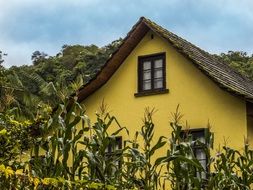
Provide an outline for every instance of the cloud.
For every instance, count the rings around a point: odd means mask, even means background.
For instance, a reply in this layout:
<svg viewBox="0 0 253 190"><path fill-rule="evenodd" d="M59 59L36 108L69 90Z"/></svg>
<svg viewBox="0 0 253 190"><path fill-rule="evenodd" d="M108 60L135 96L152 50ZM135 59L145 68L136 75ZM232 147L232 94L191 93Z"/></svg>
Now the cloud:
<svg viewBox="0 0 253 190"><path fill-rule="evenodd" d="M171 30L197 45L213 53L225 52L229 50L239 50L246 51L252 54L253 44L253 38L251 37L253 30L253 25L251 24L253 21L253 12L251 11L253 7L253 1L241 1L239 4L238 1L230 0L231 1L226 0L206 1L202 0L192 1L188 1L179 1L182 3L179 9L174 9L171 15L177 15L170 17L170 21L166 20L163 20L163 25L168 28L171 28ZM168 23L171 23L172 23L170 27Z"/></svg>
<svg viewBox="0 0 253 190"><path fill-rule="evenodd" d="M26 64L30 63L30 55L36 50L40 50L50 54L56 54L63 44L96 44L102 46L120 37L124 37L140 16L145 16L151 19L202 48L215 53L224 52L230 50L240 50L247 51L252 53L253 45L253 38L251 37L253 32L253 15L252 11L253 5L253 1L247 0L216 0L211 1L201 0L160 0L159 3L155 0L141 0L137 1L121 0L122 1L114 0L44 0L10 0L6 1L0 0L0 49L8 53L8 58L5 63L9 65L18 64Z"/></svg>

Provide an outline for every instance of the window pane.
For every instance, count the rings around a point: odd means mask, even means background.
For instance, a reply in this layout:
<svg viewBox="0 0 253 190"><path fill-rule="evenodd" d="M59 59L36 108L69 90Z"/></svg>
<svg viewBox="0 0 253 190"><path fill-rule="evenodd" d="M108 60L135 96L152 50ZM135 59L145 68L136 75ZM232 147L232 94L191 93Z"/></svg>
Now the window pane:
<svg viewBox="0 0 253 190"><path fill-rule="evenodd" d="M207 164L206 159L206 155L204 151L202 150L204 149L197 149L195 150L196 156L196 157L199 161L201 165L204 169L206 171ZM198 171L197 176L198 177L204 179L206 178L206 174L205 172L201 172L201 175Z"/></svg>
<svg viewBox="0 0 253 190"><path fill-rule="evenodd" d="M196 176L197 178L206 179L207 177L205 172L201 172L201 175L198 171Z"/></svg>
<svg viewBox="0 0 253 190"><path fill-rule="evenodd" d="M110 153L110 145L106 147L105 151L106 153Z"/></svg>
<svg viewBox="0 0 253 190"><path fill-rule="evenodd" d="M162 59L157 59L159 60L155 60L154 64L155 62L154 67L155 68L159 68L163 67L163 60Z"/></svg>
<svg viewBox="0 0 253 190"><path fill-rule="evenodd" d="M197 149L195 150L196 156L196 157L199 161L200 160L206 159L206 155L203 149Z"/></svg>
<svg viewBox="0 0 253 190"><path fill-rule="evenodd" d="M147 70L151 69L151 62L150 61L146 61L144 62L143 63L143 70Z"/></svg>
<svg viewBox="0 0 253 190"><path fill-rule="evenodd" d="M113 146L113 151L120 150L120 142L118 141L116 141L116 143L114 147Z"/></svg>
<svg viewBox="0 0 253 190"><path fill-rule="evenodd" d="M143 81L143 90L150 90L151 88L151 80L145 80L147 81Z"/></svg>
<svg viewBox="0 0 253 190"><path fill-rule="evenodd" d="M120 137L115 137L117 138L110 138L110 141L108 145L105 150L106 153L112 153L117 150L121 149L121 143L122 141Z"/></svg>
<svg viewBox="0 0 253 190"><path fill-rule="evenodd" d="M200 163L205 170L206 172L206 164L207 166L206 160L200 160ZM200 173L197 173L197 177L202 177L200 178L205 179L206 179L206 174L203 170L201 173L201 176L198 174Z"/></svg>
<svg viewBox="0 0 253 190"><path fill-rule="evenodd" d="M203 133L203 136L199 137L198 139L201 143L205 143L205 138Z"/></svg>
<svg viewBox="0 0 253 190"><path fill-rule="evenodd" d="M199 160L200 163L205 170L206 170L206 163L207 165L206 160Z"/></svg>
<svg viewBox="0 0 253 190"><path fill-rule="evenodd" d="M162 78L163 77L163 73L162 69L156 69L154 72L154 78Z"/></svg>
<svg viewBox="0 0 253 190"><path fill-rule="evenodd" d="M143 80L151 79L151 70L147 70L149 71L144 71L143 76Z"/></svg>
<svg viewBox="0 0 253 190"><path fill-rule="evenodd" d="M193 138L195 140L197 140L197 138L200 142L205 143L205 134L204 130L200 130L202 131L196 131L192 132Z"/></svg>
<svg viewBox="0 0 253 190"><path fill-rule="evenodd" d="M159 88L163 88L163 80L161 79L155 79L154 82L154 88L157 89Z"/></svg>
<svg viewBox="0 0 253 190"><path fill-rule="evenodd" d="M207 177L207 171L208 173L207 165L207 161L206 154L204 150L198 143L194 143L194 145L192 147L194 151L194 154L196 158L199 162L205 171L201 172L200 171L196 169L196 177L204 179L208 178ZM205 144L205 131L203 130L198 130L194 131L194 130L192 131L188 134L192 136L192 140L195 141L197 140ZM182 133L182 135L185 135L181 138L186 138L187 135Z"/></svg>

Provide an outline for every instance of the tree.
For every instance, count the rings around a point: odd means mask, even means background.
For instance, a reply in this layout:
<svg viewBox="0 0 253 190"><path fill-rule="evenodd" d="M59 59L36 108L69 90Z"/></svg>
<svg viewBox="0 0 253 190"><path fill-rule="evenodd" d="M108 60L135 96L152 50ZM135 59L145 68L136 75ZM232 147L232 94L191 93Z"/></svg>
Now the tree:
<svg viewBox="0 0 253 190"><path fill-rule="evenodd" d="M37 51L33 52L33 53L31 57L31 61L32 60L34 65L36 65L45 60L48 56L46 53L38 51Z"/></svg>
<svg viewBox="0 0 253 190"><path fill-rule="evenodd" d="M0 67L2 67L2 65L1 65L4 61L3 56L7 56L7 54L2 52L0 49Z"/></svg>
<svg viewBox="0 0 253 190"><path fill-rule="evenodd" d="M12 93L10 89L6 88L7 79L6 76L6 70L2 65L3 61L4 63L3 56L7 56L7 54L3 53L0 49L0 111L1 111L13 100L13 96L11 95Z"/></svg>
<svg viewBox="0 0 253 190"><path fill-rule="evenodd" d="M236 69L238 71L245 76L249 77L249 78L253 79L253 55L249 56L246 52L240 51L228 51L228 53L221 53L218 57L222 59L223 61L227 63L232 67Z"/></svg>

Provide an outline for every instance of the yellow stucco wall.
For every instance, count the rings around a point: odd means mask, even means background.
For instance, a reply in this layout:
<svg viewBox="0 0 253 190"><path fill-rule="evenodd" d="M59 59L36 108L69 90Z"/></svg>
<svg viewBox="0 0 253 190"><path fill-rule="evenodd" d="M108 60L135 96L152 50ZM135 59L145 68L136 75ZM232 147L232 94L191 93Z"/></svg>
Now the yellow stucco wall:
<svg viewBox="0 0 253 190"><path fill-rule="evenodd" d="M171 113L174 112L178 104L180 104L180 109L184 116L182 121L187 121L191 128L202 128L206 127L208 120L212 126L211 130L215 135L215 147L217 148L226 140L229 146L241 149L247 133L246 120L246 112L245 101L233 96L221 89L212 81L201 72L187 59L180 54L171 46L166 41L155 35L153 40L150 38L151 32L149 32L136 47L112 77L106 84L91 95L83 102L87 110L87 114L94 123L95 113L103 99L108 106L111 114L116 116L121 125L125 126L129 129L131 138L135 131L141 127L144 110L145 106L154 107L157 111L153 118L155 125L156 137L163 135L168 137L170 133L169 122L171 118ZM137 91L137 64L138 56L152 54L162 52L166 52L166 77L167 89L169 89L169 93L165 94L145 96L146 97L135 97L134 95ZM124 141L127 136L123 136Z"/></svg>

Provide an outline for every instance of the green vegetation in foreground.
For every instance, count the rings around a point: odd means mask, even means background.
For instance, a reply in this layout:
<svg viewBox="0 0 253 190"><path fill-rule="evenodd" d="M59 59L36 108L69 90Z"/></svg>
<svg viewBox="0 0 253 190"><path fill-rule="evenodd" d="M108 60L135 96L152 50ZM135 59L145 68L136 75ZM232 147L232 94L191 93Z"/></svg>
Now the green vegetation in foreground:
<svg viewBox="0 0 253 190"><path fill-rule="evenodd" d="M234 150L226 145L215 155L210 155L213 143L213 134L207 130L205 137L205 144L197 140L193 140L189 133L184 139L181 134L183 127L180 123L182 117L177 108L173 116L174 120L168 125L168 130L173 132L154 140L155 126L152 120L154 109L146 109L143 120L143 124L135 134L134 137L130 137L126 128L121 126L115 117L108 114L106 105L102 103L94 125L90 124L89 117L85 114L85 110L75 101L67 111L69 103L66 99L54 113L43 110L34 121L17 121L12 112L2 113L0 120L0 186L2 190L19 189L115 189L121 190L132 189L140 189L151 190L166 189L166 184L175 190L188 189L196 189L218 190L222 189L249 190L253 180L253 152L246 143L243 151ZM205 170L195 156L192 148L193 144L204 149L207 156L208 166L214 169L210 171ZM110 155L107 151L107 147L116 143L115 137L124 134L129 136L122 149L116 149ZM28 142L30 149L27 162L21 159ZM35 131L31 130L29 135L34 137L24 140L23 132L36 127ZM156 151L167 150L161 157L156 157ZM202 178L195 176L204 172L208 178ZM119 126L114 132L109 133L111 126Z"/></svg>

